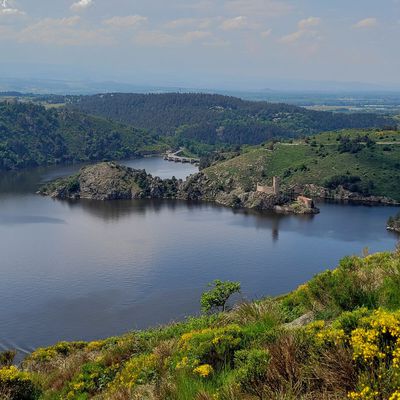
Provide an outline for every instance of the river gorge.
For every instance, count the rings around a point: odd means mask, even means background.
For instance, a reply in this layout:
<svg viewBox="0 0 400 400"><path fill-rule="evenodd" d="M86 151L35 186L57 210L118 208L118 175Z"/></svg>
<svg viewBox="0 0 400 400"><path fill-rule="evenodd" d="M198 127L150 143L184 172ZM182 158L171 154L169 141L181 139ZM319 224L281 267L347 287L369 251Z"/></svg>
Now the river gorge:
<svg viewBox="0 0 400 400"><path fill-rule="evenodd" d="M386 222L389 216L397 213L398 208L320 203L321 215L297 216L234 210L207 203L165 200L77 201L60 201L35 195L40 185L55 178L69 175L78 170L80 166L46 168L0 174L0 349L15 348L24 353L63 340L92 340L181 319L199 311L199 298L207 283L215 279L228 279L242 282L243 296L249 299L288 292L321 270L334 267L342 256L360 253L367 246L371 252L393 249L399 236L386 230ZM193 165L171 163L158 158L146 158L123 162L129 167L143 169L155 176L184 178L197 170Z"/></svg>

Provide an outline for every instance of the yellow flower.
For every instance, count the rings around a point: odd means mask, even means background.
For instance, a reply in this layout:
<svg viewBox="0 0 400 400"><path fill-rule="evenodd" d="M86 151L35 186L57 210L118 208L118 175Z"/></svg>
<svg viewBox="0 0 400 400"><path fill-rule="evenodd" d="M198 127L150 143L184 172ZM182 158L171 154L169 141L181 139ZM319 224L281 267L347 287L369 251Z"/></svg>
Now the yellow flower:
<svg viewBox="0 0 400 400"><path fill-rule="evenodd" d="M214 370L213 369L211 365L207 364L203 364L193 370L193 372L203 378L206 378L213 373Z"/></svg>
<svg viewBox="0 0 400 400"><path fill-rule="evenodd" d="M19 381L26 381L30 380L30 378L29 374L25 372L21 372L18 368L14 366L10 366L10 367L1 368L0 371L0 382L9 382L18 380Z"/></svg>
<svg viewBox="0 0 400 400"><path fill-rule="evenodd" d="M375 400L379 394L377 391L373 391L370 387L366 386L361 390L363 391L359 392L352 392L348 394L348 398L352 400Z"/></svg>
<svg viewBox="0 0 400 400"><path fill-rule="evenodd" d="M398 390L392 394L389 399L390 400L400 400L400 390Z"/></svg>

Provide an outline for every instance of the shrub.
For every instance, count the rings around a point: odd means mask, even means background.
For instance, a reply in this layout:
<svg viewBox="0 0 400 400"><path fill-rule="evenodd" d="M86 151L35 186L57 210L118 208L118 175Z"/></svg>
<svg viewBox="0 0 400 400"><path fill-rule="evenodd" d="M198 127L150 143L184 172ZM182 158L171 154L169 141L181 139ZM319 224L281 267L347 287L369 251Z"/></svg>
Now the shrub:
<svg viewBox="0 0 400 400"><path fill-rule="evenodd" d="M243 333L240 327L236 325L230 325L225 327L212 329L210 328L199 331L193 331L182 335L179 345L179 360L176 364L176 369L184 369L188 368L192 370L198 366L207 364L211 366L216 370L220 370L224 367L233 365L234 352L241 347L243 340Z"/></svg>
<svg viewBox="0 0 400 400"><path fill-rule="evenodd" d="M235 352L235 366L237 369L236 375L239 383L244 391L262 398L263 386L270 361L270 355L266 350L260 349L253 349L249 350L243 350Z"/></svg>
<svg viewBox="0 0 400 400"><path fill-rule="evenodd" d="M32 361L45 362L50 361L56 357L59 356L65 357L75 351L80 350L85 348L87 344L86 342L61 342L51 347L45 348L39 348L30 355L27 359L27 361Z"/></svg>
<svg viewBox="0 0 400 400"><path fill-rule="evenodd" d="M17 353L15 350L7 350L9 351L0 352L0 368L3 367L7 367L11 366L14 360Z"/></svg>
<svg viewBox="0 0 400 400"><path fill-rule="evenodd" d="M233 282L216 280L212 283L208 285L212 288L210 290L203 293L201 297L201 306L203 311L208 312L214 309L220 308L225 311L226 304L229 298L234 294L240 292L241 286L239 282Z"/></svg>
<svg viewBox="0 0 400 400"><path fill-rule="evenodd" d="M67 385L64 391L66 400L81 398L80 397L84 398L89 395L93 395L104 390L114 378L119 367L120 366L106 367L100 363L90 362L82 366L80 373Z"/></svg>
<svg viewBox="0 0 400 400"><path fill-rule="evenodd" d="M127 362L126 362L124 367L117 375L112 383L111 388L113 390L121 388L126 388L130 390L139 385L142 385L150 383L155 379L156 375L156 356L153 354L144 354L142 355L133 357Z"/></svg>
<svg viewBox="0 0 400 400"><path fill-rule="evenodd" d="M1 398L7 398L18 400L34 400L39 398L40 391L34 384L31 377L28 373L19 371L15 366L11 366L0 369L0 394Z"/></svg>

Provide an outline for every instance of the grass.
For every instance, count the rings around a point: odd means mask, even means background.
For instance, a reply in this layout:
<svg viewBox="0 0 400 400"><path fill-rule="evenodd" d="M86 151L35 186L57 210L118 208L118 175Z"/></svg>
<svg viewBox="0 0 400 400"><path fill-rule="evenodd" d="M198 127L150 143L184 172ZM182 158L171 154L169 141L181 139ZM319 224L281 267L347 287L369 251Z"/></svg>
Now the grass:
<svg viewBox="0 0 400 400"><path fill-rule="evenodd" d="M42 400L69 399L126 400L131 399L150 400L255 400L260 399L291 400L374 399L378 400L397 399L400 382L400 252L344 258L335 270L329 270L318 275L291 293L275 299L263 299L256 302L240 304L228 312L195 318L179 323L95 342L60 343L53 347L35 350L18 369L4 365L0 370L0 393L7 393L10 399L38 399ZM287 324L302 315L312 312L315 320L305 325Z"/></svg>
<svg viewBox="0 0 400 400"><path fill-rule="evenodd" d="M311 138L307 142L281 143L276 144L273 151L268 150L267 147L259 146L249 149L240 156L213 166L203 171L211 178L223 186L226 181L230 179L234 181L236 186L253 191L257 183L270 184L273 176L281 177L283 185L304 184L315 184L321 186L330 178L340 175L350 175L360 177L362 185L371 186L371 195L386 196L400 201L400 132L394 131L354 131L324 133ZM359 153L339 153L338 148L338 135L354 137L359 134L363 135L368 134L376 143L372 148L365 146Z"/></svg>

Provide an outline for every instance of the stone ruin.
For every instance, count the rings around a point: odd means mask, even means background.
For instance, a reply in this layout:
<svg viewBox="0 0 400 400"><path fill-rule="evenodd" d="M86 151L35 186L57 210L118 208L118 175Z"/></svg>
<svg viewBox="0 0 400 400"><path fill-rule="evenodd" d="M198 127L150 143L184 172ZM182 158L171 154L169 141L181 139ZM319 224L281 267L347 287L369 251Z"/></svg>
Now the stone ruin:
<svg viewBox="0 0 400 400"><path fill-rule="evenodd" d="M315 205L313 199L303 196L298 196L297 198L297 202L302 203L306 208L311 209L315 208Z"/></svg>
<svg viewBox="0 0 400 400"><path fill-rule="evenodd" d="M272 186L262 185L258 183L257 186L257 192L264 193L270 195L279 195L281 192L280 185L280 181L279 177L274 176L272 180ZM296 200L299 204L300 203L308 209L314 209L315 205L313 199L307 197L302 195L299 195Z"/></svg>
<svg viewBox="0 0 400 400"><path fill-rule="evenodd" d="M280 192L280 184L279 177L273 177L273 182L272 186L266 186L258 184L257 185L257 192L259 192L272 195L278 195Z"/></svg>

